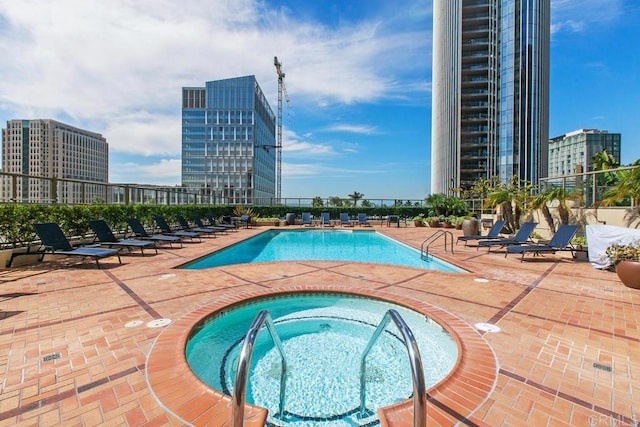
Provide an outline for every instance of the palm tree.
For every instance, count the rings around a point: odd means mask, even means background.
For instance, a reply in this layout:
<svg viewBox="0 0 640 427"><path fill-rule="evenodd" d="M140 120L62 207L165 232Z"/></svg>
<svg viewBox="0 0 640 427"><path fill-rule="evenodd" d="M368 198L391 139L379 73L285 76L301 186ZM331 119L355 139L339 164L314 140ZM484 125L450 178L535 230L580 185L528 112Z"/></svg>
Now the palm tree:
<svg viewBox="0 0 640 427"><path fill-rule="evenodd" d="M610 169L614 169L620 167L620 165L611 154L609 154L605 149L600 152L595 153L592 159L592 169L595 171L605 171ZM608 173L598 174L598 185L603 185L607 186L614 185L617 181L617 174L606 172Z"/></svg>
<svg viewBox="0 0 640 427"><path fill-rule="evenodd" d="M357 206L357 201L363 198L364 198L364 194L355 191L347 196L354 200L354 206Z"/></svg>
<svg viewBox="0 0 640 427"><path fill-rule="evenodd" d="M323 207L324 205L323 199L319 196L315 196L312 200L312 207Z"/></svg>
<svg viewBox="0 0 640 427"><path fill-rule="evenodd" d="M640 213L640 160L637 160L632 163L633 169L622 170L617 172L618 180L617 184L604 193L601 205L606 206L610 206L615 205L626 199L630 200L631 204L636 212Z"/></svg>
<svg viewBox="0 0 640 427"><path fill-rule="evenodd" d="M568 200L582 201L582 193L575 191L567 191L565 188L559 187L557 188L550 188L530 198L528 202L529 208L536 209L540 209L542 214L550 227L551 231L555 233L556 229L553 217L548 207L549 203L558 200L558 213L560 220L560 224L569 224L570 209L567 204Z"/></svg>
<svg viewBox="0 0 640 427"><path fill-rule="evenodd" d="M512 176L508 184L501 184L496 187L493 192L489 193L484 202L484 208L494 208L500 211L506 223L505 227L511 232L515 232L520 227L520 218L525 209L528 196L532 191L533 186L526 181L520 181L516 176Z"/></svg>

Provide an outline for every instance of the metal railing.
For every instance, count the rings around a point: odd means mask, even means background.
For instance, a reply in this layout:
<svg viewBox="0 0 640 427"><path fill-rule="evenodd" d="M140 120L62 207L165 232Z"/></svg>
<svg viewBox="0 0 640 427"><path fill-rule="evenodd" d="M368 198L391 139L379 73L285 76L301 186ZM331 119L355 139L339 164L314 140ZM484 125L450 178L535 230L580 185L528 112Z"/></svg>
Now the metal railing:
<svg viewBox="0 0 640 427"><path fill-rule="evenodd" d="M420 353L417 343L410 329L398 312L394 309L390 309L386 313L371 338L361 357L360 382L360 417L364 418L366 414L365 402L366 398L365 376L366 372L366 358L369 352L378 339L390 320L392 320L402 335L403 339L408 355L411 368L413 387L413 402L414 408L413 427L425 427L427 418L426 405L427 398L425 380Z"/></svg>
<svg viewBox="0 0 640 427"><path fill-rule="evenodd" d="M443 236L445 241L444 243L445 253L447 250L447 243L450 236L450 250L453 255L453 248L454 244L453 239L453 235L450 231L444 230L437 230L423 241L421 245L421 259L427 259L429 255L429 248L431 244Z"/></svg>
<svg viewBox="0 0 640 427"><path fill-rule="evenodd" d="M246 400L246 392L248 373L253 347L257 336L262 326L266 324L269 333L281 357L281 374L280 389L279 412L277 415L284 416L285 389L286 384L287 366L286 360L282 343L275 329L275 326L268 310L262 310L257 314L248 331L243 341L242 347L239 355L234 384L232 414L234 427L242 427L244 424L244 411Z"/></svg>

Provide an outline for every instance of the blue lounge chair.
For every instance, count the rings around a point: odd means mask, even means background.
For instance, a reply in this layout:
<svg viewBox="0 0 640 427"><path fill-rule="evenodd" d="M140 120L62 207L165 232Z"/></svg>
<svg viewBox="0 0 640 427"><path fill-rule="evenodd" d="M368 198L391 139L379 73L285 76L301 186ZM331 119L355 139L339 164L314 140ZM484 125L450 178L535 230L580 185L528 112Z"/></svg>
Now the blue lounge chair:
<svg viewBox="0 0 640 427"><path fill-rule="evenodd" d="M360 226L365 227L371 227L371 224L368 223L368 221L366 213L358 213L358 222Z"/></svg>
<svg viewBox="0 0 640 427"><path fill-rule="evenodd" d="M180 237L168 235L158 234L149 234L146 230L141 222L136 218L127 218L126 220L133 233L138 239L151 241L157 244L164 243L168 243L172 248L174 243L180 244L180 247L182 247L182 240Z"/></svg>
<svg viewBox="0 0 640 427"><path fill-rule="evenodd" d="M118 250L114 249L91 247L79 247L73 248L72 246L57 223L35 223L33 226L41 241L45 253L50 252L54 255L76 256L93 258L100 269L99 259L113 256L117 256L119 264L121 261Z"/></svg>
<svg viewBox="0 0 640 427"><path fill-rule="evenodd" d="M154 216L154 220L162 233L167 235L179 237L185 239L189 239L201 242L201 233L193 231L177 230L172 229L169 225L165 218L161 216Z"/></svg>
<svg viewBox="0 0 640 427"><path fill-rule="evenodd" d="M334 225L332 225L329 212L322 212L321 215L321 225L324 227L331 227Z"/></svg>
<svg viewBox="0 0 640 427"><path fill-rule="evenodd" d="M456 244L461 241L465 241L465 247L469 241L497 239L501 238L500 233L505 224L505 220L497 220L493 225L488 232L487 235L479 235L459 236L457 240Z"/></svg>
<svg viewBox="0 0 640 427"><path fill-rule="evenodd" d="M227 230L227 228L213 225L205 225L202 221L200 217L195 214L191 216L196 227L194 228L198 229L202 229L211 230L215 233L222 233L226 234ZM182 226L182 222L180 219L179 221ZM181 215L180 218L184 219Z"/></svg>
<svg viewBox="0 0 640 427"><path fill-rule="evenodd" d="M352 227L353 225L349 217L348 213L344 212L340 213L340 220L341 226L346 227Z"/></svg>
<svg viewBox="0 0 640 427"><path fill-rule="evenodd" d="M527 222L522 224L520 228L514 237L509 239L500 239L484 240L480 240L477 247L487 247L489 252L491 251L491 247L496 246L502 248L515 245L521 245L526 244L537 225L537 223L533 222Z"/></svg>
<svg viewBox="0 0 640 427"><path fill-rule="evenodd" d="M558 229L548 244L540 245L524 245L507 247L505 257L510 253L519 253L522 255L521 260L522 262L526 253L533 253L534 255L541 255L544 253L554 253L557 251L570 250L573 257L573 247L571 247L570 242L578 229L578 225L572 225L562 224Z"/></svg>
<svg viewBox="0 0 640 427"><path fill-rule="evenodd" d="M245 228L250 228L251 223L251 219L249 215L248 215L245 214L240 216L240 223L245 225Z"/></svg>
<svg viewBox="0 0 640 427"><path fill-rule="evenodd" d="M225 223L220 222L215 219L211 213L207 213L206 212L205 217L209 223L210 227L211 226L223 227L229 230L235 231L239 231L238 230L237 224Z"/></svg>
<svg viewBox="0 0 640 427"><path fill-rule="evenodd" d="M304 226L311 226L313 225L311 219L311 213L309 212L303 212L301 216L301 225Z"/></svg>
<svg viewBox="0 0 640 427"><path fill-rule="evenodd" d="M100 219L98 220L90 220L89 225L95 233L97 239L102 246L124 248L126 248L130 250L135 248L141 250L142 255L144 255L144 249L154 249L157 255L157 249L155 243L149 240L125 239L120 239L116 238L106 221Z"/></svg>

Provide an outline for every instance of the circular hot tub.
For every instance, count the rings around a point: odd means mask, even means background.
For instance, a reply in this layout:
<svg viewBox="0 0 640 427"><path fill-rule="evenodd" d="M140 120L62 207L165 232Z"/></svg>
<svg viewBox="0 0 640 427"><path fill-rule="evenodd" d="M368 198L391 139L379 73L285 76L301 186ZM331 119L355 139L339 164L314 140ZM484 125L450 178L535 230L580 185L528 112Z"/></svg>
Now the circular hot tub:
<svg viewBox="0 0 640 427"><path fill-rule="evenodd" d="M411 399L413 390L411 365L402 335L393 323L389 323L371 348L363 367L360 359L386 312L391 309L395 310L409 327L418 345L426 387L432 387L446 377L455 366L459 351L456 343L444 327L429 317L400 305L378 299L338 293L304 293L262 298L239 304L211 315L195 327L186 347L186 358L195 375L208 385L226 394L232 394L239 355L244 337L257 313L265 309L271 316L277 334L282 343L287 367L285 386L284 413L279 415L281 376L281 357L269 333L264 329L258 334L252 353L248 379L246 399L248 403L266 408L269 412L268 422L274 426L295 425L301 422L308 426L319 425L326 426L373 425L378 424L377 409ZM360 411L360 392L366 396L365 411ZM362 371L364 374L364 389L360 391Z"/></svg>

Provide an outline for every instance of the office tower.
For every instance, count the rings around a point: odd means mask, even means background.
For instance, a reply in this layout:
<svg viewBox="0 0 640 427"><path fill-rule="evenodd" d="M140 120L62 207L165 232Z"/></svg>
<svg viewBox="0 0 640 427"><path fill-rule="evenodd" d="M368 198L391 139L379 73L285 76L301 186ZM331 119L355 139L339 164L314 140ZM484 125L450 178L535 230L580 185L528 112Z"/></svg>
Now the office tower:
<svg viewBox="0 0 640 427"><path fill-rule="evenodd" d="M514 176L535 183L547 174L549 63L550 6L547 0L434 0L433 29L433 63L431 193L447 193L450 188L469 188L481 178L488 179L497 176L504 183Z"/></svg>
<svg viewBox="0 0 640 427"><path fill-rule="evenodd" d="M2 200L14 199L21 202L48 203L89 203L105 199L105 185L108 181L108 144L105 138L100 134L81 129L49 119L38 119L34 120L10 120L2 131L2 158L3 172L58 179L54 186L50 180L22 177L10 178L5 176L2 181ZM66 179L88 182L85 183L64 181ZM91 185L92 181L102 185Z"/></svg>
<svg viewBox="0 0 640 427"><path fill-rule="evenodd" d="M620 163L621 133L609 133L605 130L589 129L581 129L552 138L549 142L548 169L548 177L554 177L592 171L592 160L595 154L604 150L613 157L618 164Z"/></svg>
<svg viewBox="0 0 640 427"><path fill-rule="evenodd" d="M204 87L183 87L182 93L182 185L209 197L212 203L233 204L270 204L275 196L276 174L276 145L275 136L276 118L254 76L247 76L207 82Z"/></svg>

